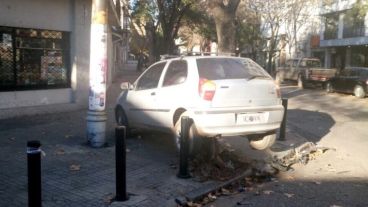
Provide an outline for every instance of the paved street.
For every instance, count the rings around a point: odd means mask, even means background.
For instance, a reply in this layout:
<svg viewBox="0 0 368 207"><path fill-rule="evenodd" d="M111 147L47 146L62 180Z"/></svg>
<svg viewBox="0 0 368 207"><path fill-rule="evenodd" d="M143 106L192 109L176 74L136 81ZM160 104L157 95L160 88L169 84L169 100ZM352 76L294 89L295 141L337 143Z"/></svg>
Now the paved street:
<svg viewBox="0 0 368 207"><path fill-rule="evenodd" d="M258 187L239 194L227 197L222 197L208 206L368 206L368 165L367 161L368 155L368 142L367 138L368 130L368 99L358 99L351 95L343 94L326 94L323 90L317 89L301 90L293 86L282 86L283 97L289 97L288 125L289 129L296 132L306 140L315 142L322 146L333 148L337 151L328 151L305 165L295 165L295 171L283 172L278 175L278 179L272 182L261 184Z"/></svg>

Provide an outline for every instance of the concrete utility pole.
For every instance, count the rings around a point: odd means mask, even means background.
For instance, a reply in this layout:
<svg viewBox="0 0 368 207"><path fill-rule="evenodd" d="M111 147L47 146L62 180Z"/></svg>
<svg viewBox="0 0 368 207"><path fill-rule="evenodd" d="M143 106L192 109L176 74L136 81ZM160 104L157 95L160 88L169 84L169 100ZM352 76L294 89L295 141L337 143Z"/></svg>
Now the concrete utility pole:
<svg viewBox="0 0 368 207"><path fill-rule="evenodd" d="M105 110L106 104L106 82L108 69L107 64L107 0L92 0L92 11L90 49L90 64L89 87L89 106L87 118L87 135L88 143L93 147L101 147L105 145L106 141L106 122L107 118Z"/></svg>

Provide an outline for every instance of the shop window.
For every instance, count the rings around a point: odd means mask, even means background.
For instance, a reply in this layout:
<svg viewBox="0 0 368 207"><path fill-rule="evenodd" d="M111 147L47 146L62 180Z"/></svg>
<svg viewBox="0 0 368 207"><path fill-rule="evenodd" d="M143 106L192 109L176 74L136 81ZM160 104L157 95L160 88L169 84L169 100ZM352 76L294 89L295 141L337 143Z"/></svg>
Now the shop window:
<svg viewBox="0 0 368 207"><path fill-rule="evenodd" d="M69 45L69 33L59 31L32 29L0 27L0 90L4 91L9 90L47 89L50 88L64 88L70 86Z"/></svg>

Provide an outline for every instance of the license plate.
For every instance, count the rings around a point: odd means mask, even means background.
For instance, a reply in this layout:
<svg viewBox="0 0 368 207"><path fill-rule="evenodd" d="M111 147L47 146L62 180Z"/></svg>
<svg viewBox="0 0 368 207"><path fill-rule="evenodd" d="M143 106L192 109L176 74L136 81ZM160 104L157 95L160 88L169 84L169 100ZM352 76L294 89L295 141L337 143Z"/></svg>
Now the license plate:
<svg viewBox="0 0 368 207"><path fill-rule="evenodd" d="M257 112L259 113L245 113L237 114L237 124L252 124L265 123L266 121L266 113L262 112Z"/></svg>

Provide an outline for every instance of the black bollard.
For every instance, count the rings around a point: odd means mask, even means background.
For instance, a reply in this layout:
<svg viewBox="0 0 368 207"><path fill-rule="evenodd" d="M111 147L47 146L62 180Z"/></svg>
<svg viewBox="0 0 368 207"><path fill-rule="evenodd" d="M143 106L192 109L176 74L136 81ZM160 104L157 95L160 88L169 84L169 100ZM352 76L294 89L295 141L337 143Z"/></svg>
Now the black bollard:
<svg viewBox="0 0 368 207"><path fill-rule="evenodd" d="M280 129L279 140L281 141L285 141L285 136L286 126L287 116L288 100L287 98L283 98L282 100L282 104L284 108L284 114Z"/></svg>
<svg viewBox="0 0 368 207"><path fill-rule="evenodd" d="M117 126L115 129L115 134L116 142L115 147L116 169L116 195L115 200L118 201L126 201L129 199L126 188L126 127L124 126Z"/></svg>
<svg viewBox="0 0 368 207"><path fill-rule="evenodd" d="M41 150L40 148L41 144L40 142L35 140L36 141L28 141L27 144L27 157L28 179L28 206L31 207L41 207L42 205L41 198L42 200L41 187Z"/></svg>
<svg viewBox="0 0 368 207"><path fill-rule="evenodd" d="M180 145L180 165L179 172L177 176L177 177L186 179L191 177L189 172L188 165L189 145L189 136L190 124L191 126L193 120L188 117L185 116L181 118L181 126Z"/></svg>

